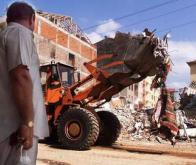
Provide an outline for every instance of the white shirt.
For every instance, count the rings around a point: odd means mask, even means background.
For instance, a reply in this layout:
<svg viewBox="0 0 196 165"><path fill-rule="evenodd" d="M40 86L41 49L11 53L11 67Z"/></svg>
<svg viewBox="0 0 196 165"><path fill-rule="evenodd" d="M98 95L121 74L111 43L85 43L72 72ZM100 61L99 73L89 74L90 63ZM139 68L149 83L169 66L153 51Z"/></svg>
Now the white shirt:
<svg viewBox="0 0 196 165"><path fill-rule="evenodd" d="M34 117L34 135L39 138L43 138L49 135L47 120L46 112L44 104L39 71L39 60L36 49L35 44L33 40L33 32L27 28L17 23L10 23L7 28L3 30L0 34L0 142L4 140L17 130L21 122L20 118L19 113L14 102L10 87L9 71L15 68L20 64L28 66L29 71L33 84L33 95Z"/></svg>

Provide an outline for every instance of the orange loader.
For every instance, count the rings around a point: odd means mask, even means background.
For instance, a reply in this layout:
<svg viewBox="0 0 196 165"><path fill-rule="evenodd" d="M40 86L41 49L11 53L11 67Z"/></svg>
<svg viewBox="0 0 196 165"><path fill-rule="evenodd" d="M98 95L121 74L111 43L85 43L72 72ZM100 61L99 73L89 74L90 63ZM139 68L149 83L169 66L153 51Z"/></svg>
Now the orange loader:
<svg viewBox="0 0 196 165"><path fill-rule="evenodd" d="M153 59L145 62L146 69L141 69L140 64L129 62L133 60L126 58L130 56L127 54L125 59L120 57L114 52L98 54L98 58L84 64L84 65L90 74L86 77L80 80L80 76L73 67L59 63L52 62L51 64L41 66L40 69L42 80L45 75L45 82L43 86L44 93L49 126L50 128L50 137L53 139L57 139L63 148L78 150L84 150L95 144L109 146L113 144L118 138L120 134L121 125L117 117L112 112L106 111L98 111L97 109L101 107L105 103L111 100L112 97L127 87L142 80L148 76L155 75L154 85L164 81L164 77L167 73L167 66L169 65L167 61L168 56L164 54L162 49L160 55L154 53L159 51L157 47L159 41L152 32L151 34L142 38L142 45L138 47L142 47L141 51L134 54L141 58L140 63L144 59ZM119 71L111 73L109 70L113 68L118 68L126 65L127 71ZM100 67L95 65L103 61L112 60L112 61ZM131 39L132 39L130 35L127 39L132 43ZM149 47L153 51L146 52ZM146 56L143 59L140 55ZM123 35L124 37L131 34ZM74 80L76 76L78 80Z"/></svg>

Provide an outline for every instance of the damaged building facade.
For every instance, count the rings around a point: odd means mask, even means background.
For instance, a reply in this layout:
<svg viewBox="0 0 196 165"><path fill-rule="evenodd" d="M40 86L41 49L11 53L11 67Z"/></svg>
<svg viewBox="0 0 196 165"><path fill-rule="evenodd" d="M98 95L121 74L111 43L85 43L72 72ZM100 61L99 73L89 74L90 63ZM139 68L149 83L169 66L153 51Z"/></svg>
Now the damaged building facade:
<svg viewBox="0 0 196 165"><path fill-rule="evenodd" d="M87 72L82 63L92 60L96 57L96 49L90 42L90 41L80 29L73 21L71 17L54 14L51 14L43 12L37 12L35 34L35 41L37 46L38 52L40 58L41 64L47 63L49 61L55 59L56 62L60 62L74 67L79 71L82 76L86 76Z"/></svg>

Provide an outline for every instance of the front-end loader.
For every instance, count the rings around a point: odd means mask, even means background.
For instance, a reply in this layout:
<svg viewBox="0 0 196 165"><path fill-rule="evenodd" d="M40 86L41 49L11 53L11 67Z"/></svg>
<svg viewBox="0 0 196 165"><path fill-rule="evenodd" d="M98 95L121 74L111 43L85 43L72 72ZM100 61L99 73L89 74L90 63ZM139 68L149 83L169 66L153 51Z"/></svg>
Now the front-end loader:
<svg viewBox="0 0 196 165"><path fill-rule="evenodd" d="M81 80L80 79L74 68L60 63L53 62L48 65L41 66L40 70L42 76L45 75L45 82L43 87L44 91L46 107L50 129L50 135L52 139L57 139L63 148L78 150L84 150L95 144L108 146L113 144L118 139L121 129L121 125L117 117L112 112L106 111L97 111L96 109L111 100L112 96L116 95L125 88L144 79L148 76L155 76L153 86L157 86L162 81L164 81L166 75L167 75L169 63L165 40L160 40L155 37L153 33L143 34L137 36L133 36L129 34L118 33L114 39L106 39L97 44L98 50L98 58L84 64L84 65L90 74ZM101 64L97 68L96 63ZM74 80L76 76L79 80Z"/></svg>

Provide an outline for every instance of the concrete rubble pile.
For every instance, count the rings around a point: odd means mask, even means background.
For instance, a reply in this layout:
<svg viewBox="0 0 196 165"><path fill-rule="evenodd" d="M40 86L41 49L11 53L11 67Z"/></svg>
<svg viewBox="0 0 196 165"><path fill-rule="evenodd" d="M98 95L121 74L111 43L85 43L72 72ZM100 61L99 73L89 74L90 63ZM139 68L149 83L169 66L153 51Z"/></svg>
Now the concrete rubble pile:
<svg viewBox="0 0 196 165"><path fill-rule="evenodd" d="M155 139L156 138L150 135L151 127L151 119L153 112L154 109L149 109L138 111L136 111L128 106L127 107L127 102L121 99L117 98L113 98L110 103L106 103L103 107L99 109L100 111L103 110L111 111L113 113L117 116L120 122L122 127L121 132L121 136L120 134L119 140L149 140L147 141Z"/></svg>
<svg viewBox="0 0 196 165"><path fill-rule="evenodd" d="M153 132L152 117L154 109L148 109L137 111L125 108L123 108L127 106L126 105L121 103L120 106L115 105L111 106L110 107L110 108L114 114L116 114L120 121L122 126L121 134L119 140L120 141L126 140L130 140L135 141L135 140L144 141L151 141L160 142L158 138L157 140L156 132L153 136ZM194 95L191 100L191 102L185 107L187 108L188 107L192 109L180 110L176 110L176 116L177 124L179 128L179 136L176 137L180 139L190 140L189 136L190 137L195 138L196 136L196 124L195 120L196 106L196 95Z"/></svg>
<svg viewBox="0 0 196 165"><path fill-rule="evenodd" d="M181 139L185 139L190 141L190 138L195 138L196 136L196 125L193 119L187 117L187 114L186 116L185 111L181 110L176 110L177 125L179 126L179 136ZM191 117L193 117L192 115Z"/></svg>
<svg viewBox="0 0 196 165"><path fill-rule="evenodd" d="M180 129L179 132L180 136L184 137L184 136L189 138L190 137L196 137L196 94L191 94L187 91L189 90L186 86L180 95L180 102L179 111L186 117L185 119L185 123L180 125Z"/></svg>
<svg viewBox="0 0 196 165"><path fill-rule="evenodd" d="M141 140L148 141L155 140L155 136L152 136L150 132L151 132L151 117L153 110L153 109L137 112L136 111L132 111L129 109L116 109L112 111L114 112L113 113L117 115L120 121L122 126L121 135L119 139L120 140Z"/></svg>
<svg viewBox="0 0 196 165"><path fill-rule="evenodd" d="M151 142L149 141L162 143L165 142L156 136L156 130L154 130L153 131L153 127L151 119L152 115L154 109L150 109L144 110L138 112L128 109L113 109L112 112L117 115L121 123L122 127L121 134L118 140L121 141L127 140L136 141L144 141ZM179 139L190 140L190 138L187 139L187 133L190 137L195 138L195 131L194 122L186 117L182 110L178 110L176 111L177 117L177 123L180 129L179 130L179 136L176 137ZM189 127L194 127L190 130ZM183 117L183 122L182 120ZM155 135L154 132L154 131L155 131Z"/></svg>

